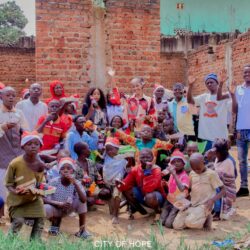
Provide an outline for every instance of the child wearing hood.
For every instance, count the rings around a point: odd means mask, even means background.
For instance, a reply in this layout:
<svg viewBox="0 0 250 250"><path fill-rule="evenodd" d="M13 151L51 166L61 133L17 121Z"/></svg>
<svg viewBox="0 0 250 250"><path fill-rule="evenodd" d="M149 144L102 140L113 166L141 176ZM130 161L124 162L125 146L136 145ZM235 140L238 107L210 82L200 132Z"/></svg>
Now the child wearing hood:
<svg viewBox="0 0 250 250"><path fill-rule="evenodd" d="M118 152L119 150L119 146L120 144L118 139L109 137L106 141L105 146L105 151L106 153L104 161L103 173L103 177L106 188L104 188L100 191L99 196L102 199L108 199L110 209L110 213L112 216L112 222L113 224L117 224L119 223L118 216L120 206L121 198L121 192L117 189L116 185L116 181L121 181L125 175L127 162L125 159L117 159Z"/></svg>

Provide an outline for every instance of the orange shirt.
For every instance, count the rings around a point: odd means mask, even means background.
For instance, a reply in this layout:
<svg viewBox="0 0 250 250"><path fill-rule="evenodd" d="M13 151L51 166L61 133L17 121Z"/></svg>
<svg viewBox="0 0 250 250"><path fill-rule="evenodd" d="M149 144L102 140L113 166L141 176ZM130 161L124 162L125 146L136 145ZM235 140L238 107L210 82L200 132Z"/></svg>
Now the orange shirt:
<svg viewBox="0 0 250 250"><path fill-rule="evenodd" d="M55 122L53 121L48 122L43 129L42 134L43 132L43 144L44 144L41 149L42 150L46 150L53 149L55 145L59 143L60 139L65 137L67 132L69 128L68 123L63 120L62 117L59 117ZM38 121L37 127L38 127L43 123L46 118L46 116L41 116Z"/></svg>

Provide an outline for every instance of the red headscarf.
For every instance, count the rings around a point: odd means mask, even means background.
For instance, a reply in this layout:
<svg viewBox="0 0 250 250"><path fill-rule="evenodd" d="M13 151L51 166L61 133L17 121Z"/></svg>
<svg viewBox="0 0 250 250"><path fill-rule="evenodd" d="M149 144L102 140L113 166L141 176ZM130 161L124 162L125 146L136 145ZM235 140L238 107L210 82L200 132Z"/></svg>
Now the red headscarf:
<svg viewBox="0 0 250 250"><path fill-rule="evenodd" d="M60 100L62 98L66 97L65 93L64 92L64 86L62 82L58 80L55 80L51 82L50 85L50 92L52 97L47 99L45 102L48 104L51 100ZM54 90L55 86L56 86L59 85L62 87L62 95L60 97L56 96Z"/></svg>

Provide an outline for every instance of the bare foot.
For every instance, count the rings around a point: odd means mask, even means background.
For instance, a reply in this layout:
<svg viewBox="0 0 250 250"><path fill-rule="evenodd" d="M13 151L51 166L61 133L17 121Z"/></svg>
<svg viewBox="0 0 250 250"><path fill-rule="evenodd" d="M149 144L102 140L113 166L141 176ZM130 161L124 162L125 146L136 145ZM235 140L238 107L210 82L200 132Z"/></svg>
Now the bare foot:
<svg viewBox="0 0 250 250"><path fill-rule="evenodd" d="M212 227L213 216L211 214L209 215L208 215L203 227L204 231L211 231Z"/></svg>
<svg viewBox="0 0 250 250"><path fill-rule="evenodd" d="M119 220L118 217L113 217L112 220L112 224L119 224Z"/></svg>

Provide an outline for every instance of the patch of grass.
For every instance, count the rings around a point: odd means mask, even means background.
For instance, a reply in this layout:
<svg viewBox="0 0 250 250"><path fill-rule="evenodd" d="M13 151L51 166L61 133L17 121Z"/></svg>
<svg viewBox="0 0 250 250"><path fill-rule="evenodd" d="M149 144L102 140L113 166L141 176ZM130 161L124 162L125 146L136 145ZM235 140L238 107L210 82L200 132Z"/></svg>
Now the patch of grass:
<svg viewBox="0 0 250 250"><path fill-rule="evenodd" d="M17 237L5 235L1 230L0 233L0 250L77 250L81 249L88 250L119 250L123 249L130 250L138 249L169 250L167 249L174 250L174 249L181 250L213 250L217 249L216 247L211 245L211 242L207 242L201 246L196 245L194 246L190 246L186 243L184 238L181 238L177 246L170 245L171 241L164 233L163 227L159 223L156 233L155 228L152 227L151 232L149 239L141 239L135 240L124 238L122 239L116 236L112 237L105 237L98 239L88 240L84 240L78 239L74 240L63 234L55 238L44 241L40 241L36 240L32 241L29 241L18 236ZM228 234L224 239L233 239L236 241L243 238L247 233L250 233L250 223L248 223L245 230L231 234ZM140 244L132 244L136 242L149 242L150 247L144 246L146 245L140 247ZM229 250L233 249L231 245L230 247L219 248L222 250Z"/></svg>

